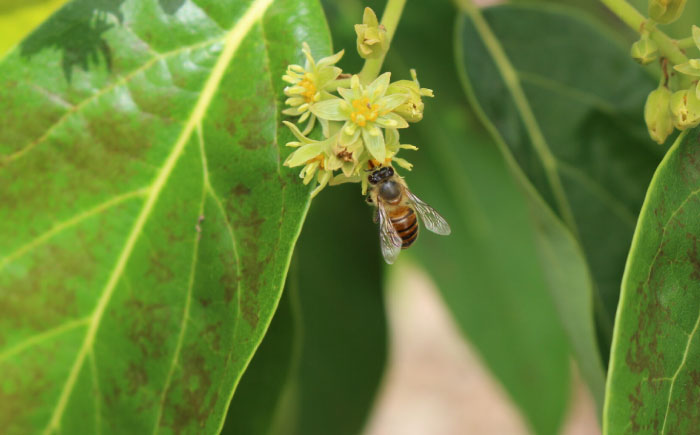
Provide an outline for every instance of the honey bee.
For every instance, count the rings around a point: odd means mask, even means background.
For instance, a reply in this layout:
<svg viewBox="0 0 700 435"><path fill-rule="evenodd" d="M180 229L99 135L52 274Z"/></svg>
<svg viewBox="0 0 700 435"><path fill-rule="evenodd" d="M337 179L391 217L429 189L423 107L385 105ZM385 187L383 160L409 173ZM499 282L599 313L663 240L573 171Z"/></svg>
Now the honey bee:
<svg viewBox="0 0 700 435"><path fill-rule="evenodd" d="M414 195L408 188L402 178L396 175L392 167L386 166L375 170L367 177L371 188L366 202L376 205L375 222L379 221L379 233L382 253L386 262L390 264L394 263L401 249L405 249L411 246L417 238L419 229L417 217L423 222L428 230L441 235L449 235L451 231L449 224L434 209Z"/></svg>

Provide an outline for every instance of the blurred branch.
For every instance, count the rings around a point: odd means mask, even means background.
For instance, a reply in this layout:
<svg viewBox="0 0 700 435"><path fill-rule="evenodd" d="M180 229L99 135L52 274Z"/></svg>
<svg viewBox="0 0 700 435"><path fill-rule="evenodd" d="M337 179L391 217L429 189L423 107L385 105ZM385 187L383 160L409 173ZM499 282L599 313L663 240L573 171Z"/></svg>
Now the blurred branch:
<svg viewBox="0 0 700 435"><path fill-rule="evenodd" d="M626 24L632 29L640 34L645 31L649 32L649 37L656 42L663 57L668 58L673 64L681 64L689 61L681 50L677 41L671 38L662 31L656 28L653 21L644 16L625 0L599 0L605 5Z"/></svg>

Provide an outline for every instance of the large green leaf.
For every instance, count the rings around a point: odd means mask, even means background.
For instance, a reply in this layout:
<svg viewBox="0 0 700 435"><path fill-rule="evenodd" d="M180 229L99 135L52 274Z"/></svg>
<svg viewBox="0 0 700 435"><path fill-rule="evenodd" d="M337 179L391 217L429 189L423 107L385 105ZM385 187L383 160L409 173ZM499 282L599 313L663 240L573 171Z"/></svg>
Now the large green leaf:
<svg viewBox="0 0 700 435"><path fill-rule="evenodd" d="M283 98L280 76L288 62L301 60L299 45L306 40L318 54L328 54L330 46L321 8L315 0L185 1L128 0L115 2L74 0L52 17L0 63L0 311L0 425L5 433L141 433L150 432L215 433L220 427L233 390L267 328L279 298L290 256L308 205L308 189L300 184L295 172L282 169L288 132L279 126L278 108Z"/></svg>
<svg viewBox="0 0 700 435"><path fill-rule="evenodd" d="M628 54L594 24L562 10L541 6L501 6L483 10L483 17L472 7L460 21L457 37L459 61L469 93L506 144L504 151L517 162L533 185L579 240L595 282L595 305L603 352L608 350L625 258L646 186L662 153L648 138L641 117L645 96L655 84L630 58Z"/></svg>
<svg viewBox="0 0 700 435"><path fill-rule="evenodd" d="M700 293L700 261L698 254L700 235L700 165L700 127L679 138L660 165L649 187L636 230L625 272L612 349L604 418L604 434L697 434L700 429Z"/></svg>
<svg viewBox="0 0 700 435"><path fill-rule="evenodd" d="M415 158L416 170L406 177L416 194L436 207L449 221L454 231L449 238L440 238L424 233L414 249L418 258L436 282L457 323L477 349L492 372L501 381L536 433L541 434L557 434L567 408L569 389L569 349L553 303L547 291L547 283L537 253L533 228L525 199L519 191L496 147L488 140L464 128L465 112L457 110L443 112L433 108L440 121L426 117L419 127L421 151L425 158Z"/></svg>
<svg viewBox="0 0 700 435"><path fill-rule="evenodd" d="M386 326L382 291L383 281L382 264L376 231L370 209L365 204L358 185L342 185L324 190L314 201L294 255L294 263L286 291L291 301L293 322L275 317L271 328L241 382L241 388L233 399L224 430L225 434L261 435L266 434L293 435L352 435L360 433L373 404L374 396L378 388L386 359ZM269 380L279 378L281 373L287 373L285 389L281 393ZM286 323L286 328L273 329L277 323Z"/></svg>

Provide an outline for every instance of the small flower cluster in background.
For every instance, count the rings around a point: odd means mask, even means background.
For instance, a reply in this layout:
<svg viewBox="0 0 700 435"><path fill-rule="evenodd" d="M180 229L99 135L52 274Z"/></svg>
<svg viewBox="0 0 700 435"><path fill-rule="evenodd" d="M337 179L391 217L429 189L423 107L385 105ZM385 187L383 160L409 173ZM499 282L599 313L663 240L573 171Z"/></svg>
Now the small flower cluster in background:
<svg viewBox="0 0 700 435"><path fill-rule="evenodd" d="M297 139L286 145L297 148L285 162L285 166L294 167L303 166L300 175L306 185L316 179L317 186L312 193L312 198L326 186L348 182L361 182L363 195L367 189L366 169L377 166L389 166L393 163L408 170L412 167L411 163L397 156L400 149L418 149L411 145L401 144L399 131L422 119L424 105L421 97L433 96L432 90L420 88L415 71L411 71L413 80L390 81L391 73L384 73L369 83L361 83L360 76L343 74L341 69L335 65L343 55L343 51L317 61L311 55L310 47L304 42L302 50L306 58L305 66L289 65L282 79L290 85L285 88L287 108L281 113L298 118L295 123L303 127L303 131L292 122L284 121ZM371 9L366 8L363 23L356 25L358 53L364 58L375 58L384 54L388 48L385 32ZM323 140L315 140L307 137L317 122L321 126Z"/></svg>
<svg viewBox="0 0 700 435"><path fill-rule="evenodd" d="M649 94L645 105L644 116L650 137L659 144L663 144L675 129L683 130L700 125L700 59L686 59L682 52L679 57L673 57L664 52L651 35L658 23L667 24L679 18L683 12L687 0L650 0L649 5L650 19L644 22L640 40L636 41L631 48L631 56L644 66L660 58L663 73L659 86ZM688 39L689 44L684 47L688 48L694 44L700 50L700 28L694 25L692 29L692 37ZM673 41L676 47L680 48L685 41Z"/></svg>

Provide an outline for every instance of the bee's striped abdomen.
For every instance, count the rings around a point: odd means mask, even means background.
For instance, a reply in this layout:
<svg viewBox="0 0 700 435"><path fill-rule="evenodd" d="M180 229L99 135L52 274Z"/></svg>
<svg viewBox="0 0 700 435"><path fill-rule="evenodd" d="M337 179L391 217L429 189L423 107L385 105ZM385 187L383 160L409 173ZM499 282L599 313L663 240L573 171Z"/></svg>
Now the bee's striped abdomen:
<svg viewBox="0 0 700 435"><path fill-rule="evenodd" d="M417 218L414 210L409 207L400 207L391 214L391 224L398 233L402 240L402 249L406 249L416 240L418 233L418 227Z"/></svg>

